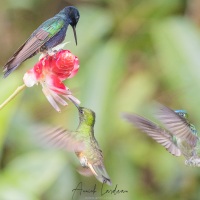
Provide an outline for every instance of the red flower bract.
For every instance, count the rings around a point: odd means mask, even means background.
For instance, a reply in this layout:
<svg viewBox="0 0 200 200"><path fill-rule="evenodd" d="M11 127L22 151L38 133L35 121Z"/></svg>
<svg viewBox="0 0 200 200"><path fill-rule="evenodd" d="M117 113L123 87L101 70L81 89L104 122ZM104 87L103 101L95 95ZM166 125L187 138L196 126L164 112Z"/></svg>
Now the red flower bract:
<svg viewBox="0 0 200 200"><path fill-rule="evenodd" d="M58 102L62 105L67 105L67 102L60 97L59 94L67 99L70 97L78 103L81 103L76 98L72 96L70 90L66 87L62 81L67 80L65 79L71 78L78 72L79 66L79 62L77 57L72 54L69 50L60 50L53 55L46 55L35 64L33 68L28 71L24 76L24 83L25 83L27 87L31 87L35 84L38 84L38 82L42 85L44 94L52 105L57 111L61 111L60 110L57 104Z"/></svg>
<svg viewBox="0 0 200 200"><path fill-rule="evenodd" d="M36 77L36 79L40 79L41 75L42 77L43 71L43 67L42 62L37 62L39 63L36 63L33 69Z"/></svg>
<svg viewBox="0 0 200 200"><path fill-rule="evenodd" d="M57 75L60 79L65 80L66 78L70 78L78 72L79 64L78 58L72 54L71 53L69 50L63 50L65 51L60 51L53 56L52 56L46 60L49 60L44 62L48 62L50 63L46 65L49 66L51 66L51 69L53 73Z"/></svg>

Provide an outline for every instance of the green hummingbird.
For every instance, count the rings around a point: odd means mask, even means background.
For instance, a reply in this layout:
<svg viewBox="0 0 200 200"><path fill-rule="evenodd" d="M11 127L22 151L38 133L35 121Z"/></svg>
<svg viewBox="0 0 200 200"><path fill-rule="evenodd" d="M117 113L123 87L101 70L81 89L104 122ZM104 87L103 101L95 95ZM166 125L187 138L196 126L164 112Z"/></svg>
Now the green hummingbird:
<svg viewBox="0 0 200 200"><path fill-rule="evenodd" d="M188 121L188 113L184 110L176 110L174 111L164 105L158 104L155 110L155 116L161 123L164 127L161 126L147 119L135 114L125 113L123 114L123 118L134 125L143 132L152 137L156 141L160 144L165 147L168 152L175 156L179 156L183 155L185 158L185 164L191 166L195 166L200 167L200 142L197 131L194 125Z"/></svg>
<svg viewBox="0 0 200 200"><path fill-rule="evenodd" d="M43 136L46 141L58 147L67 149L69 151L74 151L79 160L82 168L78 170L79 173L86 176L94 175L100 182L110 185L112 184L107 172L104 166L103 160L103 156L102 152L94 135L95 114L92 110L82 107L77 104L70 98L74 105L78 108L79 116L79 125L76 131L68 131L61 128L58 128L47 133Z"/></svg>
<svg viewBox="0 0 200 200"><path fill-rule="evenodd" d="M42 52L42 53L51 52L52 48L63 42L65 38L67 29L70 24L73 29L74 35L76 44L77 44L76 27L80 17L79 12L76 8L72 6L67 6L69 7L66 7L53 17L49 19L40 25L30 36L27 40L14 54L7 62L4 66L4 77L6 77L13 71L17 68L18 68L21 63L37 54L37 53Z"/></svg>

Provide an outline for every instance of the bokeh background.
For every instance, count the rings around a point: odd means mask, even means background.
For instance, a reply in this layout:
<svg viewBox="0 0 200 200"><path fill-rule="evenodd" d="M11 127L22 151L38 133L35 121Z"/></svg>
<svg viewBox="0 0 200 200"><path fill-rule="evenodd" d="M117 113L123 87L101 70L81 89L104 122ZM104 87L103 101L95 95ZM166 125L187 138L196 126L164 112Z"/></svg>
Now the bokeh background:
<svg viewBox="0 0 200 200"><path fill-rule="evenodd" d="M161 146L126 122L122 120L120 116L122 112L132 112L152 118L151 110L152 102L157 101L174 109L186 109L192 122L200 129L200 111L199 107L200 97L200 2L196 0L125 0L121 1L109 0L71 0L66 1L56 0L0 0L0 61L1 67L14 52L42 22L51 17L67 5L75 5L80 11L81 18L77 27L78 46L75 46L72 29L69 27L66 40L72 42L65 47L79 57L80 63L79 73L73 78L65 82L76 97L80 99L81 105L93 109L96 113L95 135L103 151L105 159L105 165L113 183L112 187L104 186L105 190L112 189L128 190L128 193L115 195L110 194L101 196L101 184L93 177L84 177L78 174L76 168L80 165L74 154L54 149L41 147L35 136L36 129L44 124L55 126L62 126L70 130L76 129L78 122L78 114L76 108L71 104L62 110L62 113L57 113L46 100L41 90L41 86L27 88L3 109L0 114L0 200L63 200L72 199L72 190L82 181L84 189L92 189L96 183L97 193L93 194L80 195L76 193L73 199L138 199L142 200L161 199L186 199L195 200L200 198L200 172L198 168L191 168L184 165L184 157L176 158L171 155ZM25 62L22 67L11 74L8 78L0 80L0 102L4 101L22 82L22 78L27 69L31 68L37 60L37 56Z"/></svg>

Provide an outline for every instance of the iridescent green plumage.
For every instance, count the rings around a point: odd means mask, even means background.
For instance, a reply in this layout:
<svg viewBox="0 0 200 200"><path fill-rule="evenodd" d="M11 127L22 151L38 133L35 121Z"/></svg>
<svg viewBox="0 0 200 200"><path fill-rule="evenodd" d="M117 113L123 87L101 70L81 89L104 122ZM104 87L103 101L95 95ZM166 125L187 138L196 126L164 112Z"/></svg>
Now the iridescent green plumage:
<svg viewBox="0 0 200 200"><path fill-rule="evenodd" d="M128 121L133 124L138 128L150 136L156 141L166 148L168 152L169 152L173 155L178 156L183 155L186 159L185 164L192 166L196 166L200 167L200 153L199 149L200 145L200 141L195 126L188 121L188 115L186 111L182 110L178 110L174 111L170 109L165 106L159 104L156 108L155 113L156 118L163 124L165 128L162 127L142 117L135 114L124 114L123 117Z"/></svg>
<svg viewBox="0 0 200 200"><path fill-rule="evenodd" d="M74 151L79 159L80 162L82 167L79 171L82 175L91 175L93 174L99 181L103 183L108 183L106 184L111 185L111 181L107 173L103 163L103 155L97 141L94 136L95 113L91 110L83 107L80 107L71 100L77 107L79 112L79 125L76 131L67 131L62 129L58 129L54 130L49 133L46 134L46 139L47 137L48 141L60 147L65 148L70 151Z"/></svg>
<svg viewBox="0 0 200 200"><path fill-rule="evenodd" d="M60 18L61 19L57 18L59 19L55 19L50 21L45 24L46 26L47 27L43 27L41 28L49 33L49 37L52 37L53 36L60 31L63 26L64 26L65 22L64 20Z"/></svg>

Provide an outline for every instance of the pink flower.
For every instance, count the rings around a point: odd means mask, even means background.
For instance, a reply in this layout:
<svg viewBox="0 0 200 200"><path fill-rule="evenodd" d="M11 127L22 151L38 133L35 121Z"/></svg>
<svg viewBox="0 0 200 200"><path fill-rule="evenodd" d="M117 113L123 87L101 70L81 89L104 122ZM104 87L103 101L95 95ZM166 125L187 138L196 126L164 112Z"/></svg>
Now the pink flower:
<svg viewBox="0 0 200 200"><path fill-rule="evenodd" d="M56 104L58 103L64 106L68 105L67 103L62 97L69 100L69 98L73 100L80 105L80 101L74 97L72 95L71 91L66 87L62 81L63 81L74 76L75 76L78 71L79 67L79 62L77 57L73 55L70 51L66 50L61 50L52 55L45 55L45 57L41 58L38 63L35 64L33 68L26 72L23 78L24 82L27 87L31 87L36 84L40 83L42 86L42 90L46 97L50 103L56 110L56 111L60 112L60 107Z"/></svg>

